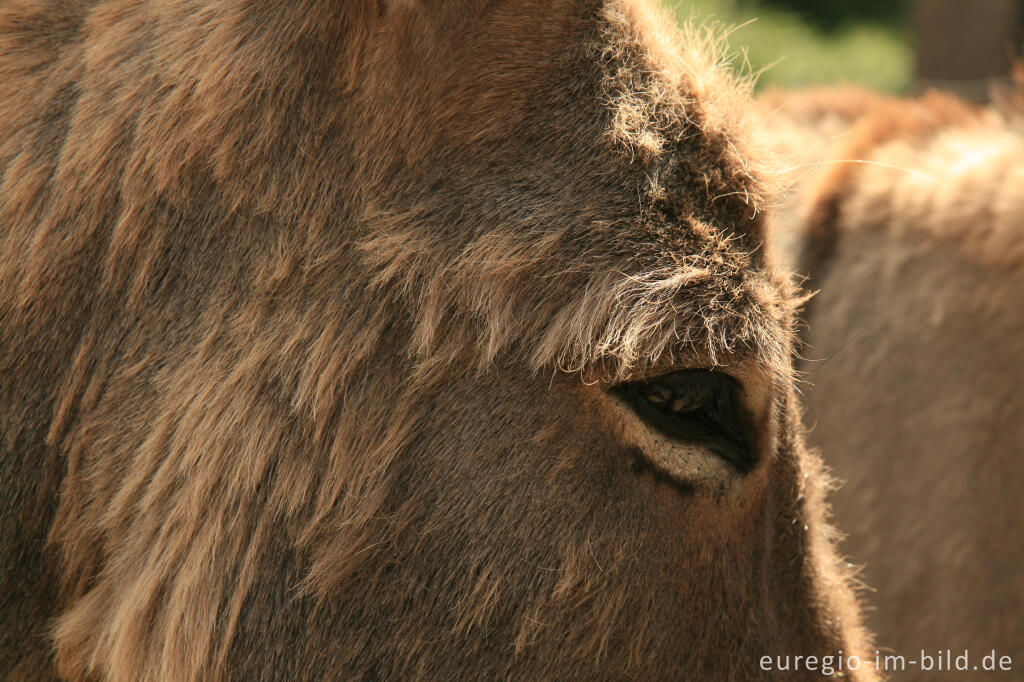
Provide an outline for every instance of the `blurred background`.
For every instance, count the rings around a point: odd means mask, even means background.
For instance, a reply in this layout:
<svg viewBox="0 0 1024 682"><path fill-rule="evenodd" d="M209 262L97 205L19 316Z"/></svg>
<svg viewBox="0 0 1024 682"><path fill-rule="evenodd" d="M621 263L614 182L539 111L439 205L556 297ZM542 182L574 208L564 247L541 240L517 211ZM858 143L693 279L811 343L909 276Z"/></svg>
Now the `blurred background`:
<svg viewBox="0 0 1024 682"><path fill-rule="evenodd" d="M916 92L928 86L940 87L981 102L987 97L990 83L1008 79L1014 57L1020 55L1024 36L1024 0L664 0L680 21L693 20L698 23L709 19L734 28L730 36L732 48L745 54L745 59L754 73L762 71L758 86L792 88L814 84L858 83L874 89L901 95ZM742 53L735 63L743 65Z"/></svg>

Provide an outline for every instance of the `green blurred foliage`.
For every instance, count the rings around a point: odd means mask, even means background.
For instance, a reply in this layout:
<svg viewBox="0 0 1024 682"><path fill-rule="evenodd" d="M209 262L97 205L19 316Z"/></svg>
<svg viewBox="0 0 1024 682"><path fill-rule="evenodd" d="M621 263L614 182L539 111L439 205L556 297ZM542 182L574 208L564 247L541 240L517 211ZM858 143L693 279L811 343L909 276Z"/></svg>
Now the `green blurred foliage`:
<svg viewBox="0 0 1024 682"><path fill-rule="evenodd" d="M848 10L840 16L838 3L803 0L763 0L759 3L751 0L663 0L675 13L678 20L699 23L709 20L730 28L729 44L737 54L733 64L760 74L757 88L774 87L792 88L817 84L858 83L874 89L896 93L905 91L912 79L912 54L904 11L899 2L889 2L888 15L870 8L877 3L869 1L859 8L853 3L842 3ZM807 14L779 7L783 5L804 5L819 9L818 17L811 20Z"/></svg>

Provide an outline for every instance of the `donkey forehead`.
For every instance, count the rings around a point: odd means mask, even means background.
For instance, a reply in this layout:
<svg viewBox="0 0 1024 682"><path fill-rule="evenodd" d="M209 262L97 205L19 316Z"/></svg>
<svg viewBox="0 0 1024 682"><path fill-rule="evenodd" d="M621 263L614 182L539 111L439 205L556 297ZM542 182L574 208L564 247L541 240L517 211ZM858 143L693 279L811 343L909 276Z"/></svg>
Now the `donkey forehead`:
<svg viewBox="0 0 1024 682"><path fill-rule="evenodd" d="M717 222L718 214L754 214L765 202L763 156L751 144L746 115L749 108L749 82L736 76L722 57L724 48L716 32L677 27L670 16L642 2L612 0L602 3L573 2L505 4L482 13L472 31L455 41L446 31L422 40L432 47L400 48L385 70L399 66L383 91L386 104L402 98L414 114L394 120L408 138L400 163L473 184L459 189L471 199L474 187L488 191L494 204L494 189L504 181L506 195L528 211L531 197L541 200L560 192L559 200L585 202L649 199L682 220L692 213L708 223Z"/></svg>
<svg viewBox="0 0 1024 682"><path fill-rule="evenodd" d="M758 213L766 201L759 156L749 143L744 114L750 104L744 83L737 83L708 35L682 31L630 2L608 2L585 26L548 42L529 37L549 58L470 49L460 54L477 60L467 71L445 64L443 77L460 86L443 93L411 92L413 96L428 97L427 112L436 125L411 130L425 138L412 161L429 181L388 185L390 194L369 207L364 224L369 229L360 249L376 282L413 298L420 310L412 345L419 354L430 354L447 332L492 359L503 348L518 346L537 367L554 365L577 369L608 360L619 372L658 361L676 348L713 360L735 351L756 353L774 368L784 367L786 354L783 295L770 284L758 256L763 223ZM465 322L466 330L451 334L451 325Z"/></svg>

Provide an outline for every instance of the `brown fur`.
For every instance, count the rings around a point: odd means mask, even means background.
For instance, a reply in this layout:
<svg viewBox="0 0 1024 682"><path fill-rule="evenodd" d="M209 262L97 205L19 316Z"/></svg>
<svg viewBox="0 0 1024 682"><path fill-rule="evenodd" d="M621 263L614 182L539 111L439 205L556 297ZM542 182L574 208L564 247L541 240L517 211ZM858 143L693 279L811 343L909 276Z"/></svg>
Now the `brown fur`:
<svg viewBox="0 0 1024 682"><path fill-rule="evenodd" d="M743 94L696 33L679 37L662 17L633 1L273 3L21 0L0 8L0 445L5 478L0 668L8 677L128 680L668 677L759 680L761 654L853 652L864 644L845 570L832 553L820 465L802 446L789 372L791 294L763 251L766 176L745 131ZM682 366L744 367L765 396L762 464L743 478L687 481L689 495L629 468L631 458L648 456L604 389L613 381Z"/></svg>
<svg viewBox="0 0 1024 682"><path fill-rule="evenodd" d="M864 580L877 589L869 600L878 608L871 619L881 645L915 658L921 650L970 649L977 662L992 649L1021 661L1024 634L1024 552L1016 537L1024 520L1019 499L1024 487L1019 461L1024 403L1020 394L1024 275L1024 131L1011 107L985 111L934 94L922 101L891 100L851 125L856 132L841 157L866 160L838 174L826 166L821 179L807 178L811 206L830 206L829 215L814 209L800 229L811 250L823 229L834 234L830 258L806 260L809 274L820 291L807 310L806 356L808 416L816 426L810 437L846 484L836 495L836 516L849 537L844 546L855 561L865 562ZM956 673L958 679L987 679L992 673ZM915 679L948 679L949 673L918 674Z"/></svg>

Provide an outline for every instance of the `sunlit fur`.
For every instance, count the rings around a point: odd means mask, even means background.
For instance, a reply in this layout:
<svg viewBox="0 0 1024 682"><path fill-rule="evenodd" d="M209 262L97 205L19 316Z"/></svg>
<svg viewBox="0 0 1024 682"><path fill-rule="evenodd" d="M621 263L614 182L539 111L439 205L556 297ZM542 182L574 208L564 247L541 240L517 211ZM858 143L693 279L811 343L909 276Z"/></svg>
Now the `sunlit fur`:
<svg viewBox="0 0 1024 682"><path fill-rule="evenodd" d="M1024 333L1024 129L1019 91L1004 91L997 106L983 108L934 92L917 99L897 99L846 90L769 95L764 101L774 111L773 128L804 139L803 149L826 146L825 163L800 172L795 201L783 211L795 261L820 292L809 303L803 353L809 421L815 426L810 437L845 484L835 496L838 523L850 536L843 549L864 567L863 580L876 589L869 598L879 644L906 655L948 648L980 657L994 650L1018 660L1024 638L1024 546L1014 539L1024 520L1020 498L1024 488L1019 449L1023 440L1020 343ZM959 679L983 679L993 673L982 670L954 674ZM950 673L916 674L915 679L947 679Z"/></svg>
<svg viewBox="0 0 1024 682"><path fill-rule="evenodd" d="M680 33L662 15L635 1L436 2L26 0L3 3L0 18L0 462L3 471L0 674L81 680L646 678L761 679L760 655L855 652L864 642L845 567L832 554L820 463L802 447L789 367L792 294L763 248L769 173L749 139L746 96L700 31ZM610 381L671 367L722 365L746 359L776 395L764 431L768 452L730 493L687 495L631 471L634 450L604 419Z"/></svg>

